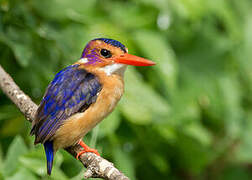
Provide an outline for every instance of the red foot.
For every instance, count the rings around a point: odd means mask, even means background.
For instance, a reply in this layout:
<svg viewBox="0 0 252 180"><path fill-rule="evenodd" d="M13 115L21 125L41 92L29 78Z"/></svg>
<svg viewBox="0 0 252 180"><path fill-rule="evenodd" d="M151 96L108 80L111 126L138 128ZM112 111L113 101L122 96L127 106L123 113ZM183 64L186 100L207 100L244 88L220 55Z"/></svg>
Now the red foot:
<svg viewBox="0 0 252 180"><path fill-rule="evenodd" d="M81 139L78 144L84 148L84 150L78 153L76 157L77 160L79 160L79 156L84 153L89 152L95 153L96 155L100 156L100 155L97 150L89 147L88 147Z"/></svg>

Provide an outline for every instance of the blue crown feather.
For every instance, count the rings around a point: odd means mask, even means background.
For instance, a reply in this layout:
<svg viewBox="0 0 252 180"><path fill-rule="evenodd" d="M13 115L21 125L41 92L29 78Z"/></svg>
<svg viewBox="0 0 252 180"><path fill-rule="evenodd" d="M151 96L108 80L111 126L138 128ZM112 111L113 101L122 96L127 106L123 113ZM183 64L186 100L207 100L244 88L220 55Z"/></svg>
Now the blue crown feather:
<svg viewBox="0 0 252 180"><path fill-rule="evenodd" d="M93 40L99 40L104 41L104 42L113 46L118 47L126 53L126 51L127 53L126 48L123 44L116 40L105 38L98 38Z"/></svg>

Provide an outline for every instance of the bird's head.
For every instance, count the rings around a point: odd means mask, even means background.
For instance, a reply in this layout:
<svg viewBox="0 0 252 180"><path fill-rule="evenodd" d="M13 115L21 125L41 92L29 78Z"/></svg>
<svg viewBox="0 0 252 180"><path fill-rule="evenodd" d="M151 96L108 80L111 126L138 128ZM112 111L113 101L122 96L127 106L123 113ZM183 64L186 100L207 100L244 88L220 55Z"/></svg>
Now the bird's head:
<svg viewBox="0 0 252 180"><path fill-rule="evenodd" d="M128 65L139 66L150 66L155 65L155 63L149 60L136 56L129 54L128 53L128 49L122 44L118 41L111 39L103 38L99 38L97 39L91 40L86 46L84 50L83 51L82 56L78 63L84 64L86 66L92 68L98 68L103 70L108 74L112 74L117 72L118 71L122 70L124 71L126 66Z"/></svg>

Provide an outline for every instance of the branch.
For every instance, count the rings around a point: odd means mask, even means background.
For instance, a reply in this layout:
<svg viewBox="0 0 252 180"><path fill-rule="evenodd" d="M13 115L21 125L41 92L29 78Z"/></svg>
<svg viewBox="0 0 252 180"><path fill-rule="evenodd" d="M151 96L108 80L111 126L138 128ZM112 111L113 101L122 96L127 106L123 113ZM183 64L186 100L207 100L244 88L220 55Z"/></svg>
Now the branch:
<svg viewBox="0 0 252 180"><path fill-rule="evenodd" d="M19 109L24 115L26 119L30 122L34 120L36 109L37 111L38 106L33 102L29 96L28 96L18 87L10 76L10 75L5 72L1 65L0 66L0 87L2 90ZM79 158L79 159L83 165L87 168L86 172L84 174L84 178L101 178L109 180L129 180L129 178L127 177L117 169L116 169L112 163L93 153L83 153ZM76 145L65 149L67 151L73 156L76 157L77 153L83 150L81 146L80 145Z"/></svg>

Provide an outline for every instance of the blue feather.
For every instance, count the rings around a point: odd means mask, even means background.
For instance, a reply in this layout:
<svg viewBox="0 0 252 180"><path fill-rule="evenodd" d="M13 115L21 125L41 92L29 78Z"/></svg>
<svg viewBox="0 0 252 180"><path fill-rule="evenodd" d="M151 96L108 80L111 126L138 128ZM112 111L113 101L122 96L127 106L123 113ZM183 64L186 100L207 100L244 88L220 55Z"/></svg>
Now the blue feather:
<svg viewBox="0 0 252 180"><path fill-rule="evenodd" d="M54 141L46 141L44 144L45 154L46 152L47 164L47 174L50 175L52 170L53 163L54 157L53 142Z"/></svg>
<svg viewBox="0 0 252 180"><path fill-rule="evenodd" d="M64 122L67 118L78 112L82 112L88 108L95 101L102 86L99 81L99 80L95 75L90 73L83 69L79 68L79 65L72 65L62 70L56 75L54 79L49 85L46 92L44 97L37 111L35 123L30 133L36 135L35 144L40 143L44 143L50 139L54 135L57 130Z"/></svg>
<svg viewBox="0 0 252 180"><path fill-rule="evenodd" d="M93 40L99 40L104 41L104 42L113 46L118 47L125 52L126 52L126 48L123 44L116 40L105 38L97 38Z"/></svg>

